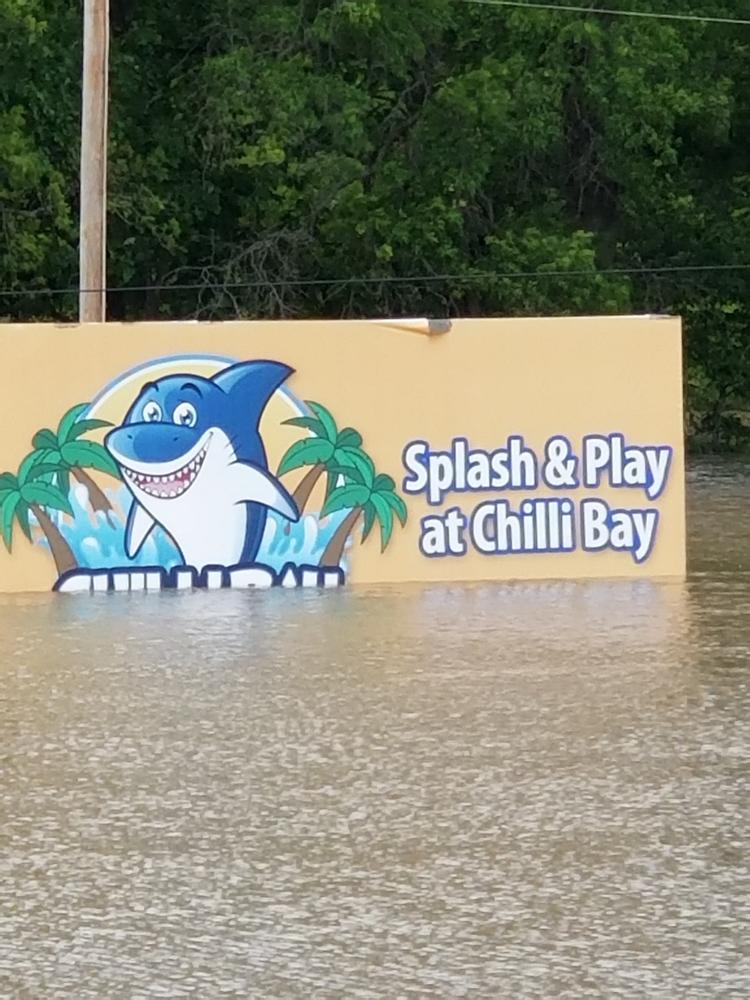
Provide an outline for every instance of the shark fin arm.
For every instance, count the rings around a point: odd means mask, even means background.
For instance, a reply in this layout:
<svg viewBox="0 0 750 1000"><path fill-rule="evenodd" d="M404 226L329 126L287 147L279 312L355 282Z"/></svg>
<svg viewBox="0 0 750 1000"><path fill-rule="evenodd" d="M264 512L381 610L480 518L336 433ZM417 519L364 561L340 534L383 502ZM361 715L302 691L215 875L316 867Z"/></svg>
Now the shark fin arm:
<svg viewBox="0 0 750 1000"><path fill-rule="evenodd" d="M138 554L155 525L155 521L151 516L135 499L130 509L127 521L125 537L125 548L128 558L133 559Z"/></svg>
<svg viewBox="0 0 750 1000"><path fill-rule="evenodd" d="M241 479L239 484L242 492L243 502L256 503L274 510L290 521L296 522L300 519L300 514L295 502L283 486L269 473L252 464L239 462L236 465Z"/></svg>

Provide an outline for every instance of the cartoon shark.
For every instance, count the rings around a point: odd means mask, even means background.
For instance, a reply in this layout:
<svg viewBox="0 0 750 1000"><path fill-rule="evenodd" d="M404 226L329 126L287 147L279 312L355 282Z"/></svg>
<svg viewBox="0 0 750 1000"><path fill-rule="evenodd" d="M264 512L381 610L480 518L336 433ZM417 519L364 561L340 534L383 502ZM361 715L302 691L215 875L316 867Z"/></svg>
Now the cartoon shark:
<svg viewBox="0 0 750 1000"><path fill-rule="evenodd" d="M293 522L300 518L296 505L284 488L270 473L258 426L266 404L293 369L277 362L255 361L235 364L209 379L190 374L168 376L144 385L121 426L108 434L104 443L121 470L133 500L126 527L125 546L129 559L135 557L156 524L162 526L176 544L185 563L199 570L209 565L230 567L253 562L260 546L269 507Z"/></svg>

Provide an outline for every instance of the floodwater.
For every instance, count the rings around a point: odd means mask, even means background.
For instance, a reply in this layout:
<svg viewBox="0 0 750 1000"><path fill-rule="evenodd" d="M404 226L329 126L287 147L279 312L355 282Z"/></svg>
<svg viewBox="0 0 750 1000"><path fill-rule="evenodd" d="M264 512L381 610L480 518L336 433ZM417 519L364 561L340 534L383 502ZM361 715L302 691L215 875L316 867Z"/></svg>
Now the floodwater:
<svg viewBox="0 0 750 1000"><path fill-rule="evenodd" d="M717 464L692 470L690 489L691 575L687 585L634 583L547 584L363 591L0 599L0 996L38 998L341 998L345 1000L557 998L747 998L750 994L750 477L741 467Z"/></svg>

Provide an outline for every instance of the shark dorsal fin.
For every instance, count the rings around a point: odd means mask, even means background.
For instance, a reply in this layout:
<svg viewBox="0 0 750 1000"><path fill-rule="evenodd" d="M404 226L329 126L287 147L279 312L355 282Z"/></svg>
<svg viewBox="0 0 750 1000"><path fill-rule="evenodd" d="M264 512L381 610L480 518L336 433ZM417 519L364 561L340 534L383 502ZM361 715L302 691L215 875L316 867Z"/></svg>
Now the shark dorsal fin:
<svg viewBox="0 0 750 1000"><path fill-rule="evenodd" d="M270 361L254 361L235 364L216 375L212 381L229 396L242 396L243 411L257 428L264 409L273 394L293 372L292 368L282 363Z"/></svg>

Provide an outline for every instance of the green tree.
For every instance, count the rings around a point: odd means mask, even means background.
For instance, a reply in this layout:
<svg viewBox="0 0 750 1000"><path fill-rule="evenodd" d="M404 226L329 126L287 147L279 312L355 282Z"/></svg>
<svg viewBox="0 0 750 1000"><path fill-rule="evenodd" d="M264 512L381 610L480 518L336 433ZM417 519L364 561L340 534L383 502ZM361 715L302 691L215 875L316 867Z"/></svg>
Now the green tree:
<svg viewBox="0 0 750 1000"><path fill-rule="evenodd" d="M0 288L16 290L74 285L76 257L75 191L77 123L80 119L80 94L73 82L80 78L80 52L77 35L80 31L80 12L75 5L66 5L60 0L0 0L0 231ZM26 320L68 316L75 305L75 296L36 297L25 295L4 300L0 294L0 318L7 312L13 319Z"/></svg>
<svg viewBox="0 0 750 1000"><path fill-rule="evenodd" d="M16 475L7 472L0 475L0 530L8 552L12 551L13 528L16 523L31 542L30 514L34 516L48 543L59 576L77 567L75 556L59 529L49 515L48 511L59 511L72 516L73 512L66 495L57 487L43 480L50 473L56 471L55 467L37 463L33 454L23 460Z"/></svg>
<svg viewBox="0 0 750 1000"><path fill-rule="evenodd" d="M265 0L176 0L172 3L113 4L109 273L112 286L168 285L168 289L111 294L108 309L114 319L262 316L487 315L678 312L686 316L689 432L702 447L741 445L739 415L750 410L750 289L744 272L612 273L612 269L727 265L750 262L750 148L745 140L750 114L750 36L743 28L557 11L498 8L446 0ZM3 295L1 290L75 286L77 275L78 130L80 111L80 9L66 0L0 0L0 316L15 319L75 317L76 296ZM670 0L669 13L705 13L706 0ZM711 0L711 14L738 17L736 0ZM639 10L665 11L665 0L640 0ZM433 275L434 281L402 281L409 275Z"/></svg>
<svg viewBox="0 0 750 1000"><path fill-rule="evenodd" d="M407 519L407 509L403 499L397 494L394 480L389 475L376 475L372 462L368 458L363 467L339 469L340 474L346 478L345 484L334 489L328 498L321 513L323 517L345 510L349 511L331 538L320 560L320 566L338 566L343 556L348 538L355 530L361 518L363 522L361 542L367 539L376 523L380 525L381 541L381 551L385 551L392 536L395 516L405 526Z"/></svg>

